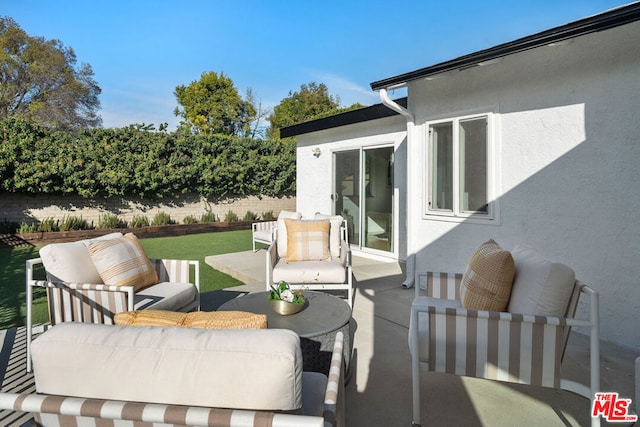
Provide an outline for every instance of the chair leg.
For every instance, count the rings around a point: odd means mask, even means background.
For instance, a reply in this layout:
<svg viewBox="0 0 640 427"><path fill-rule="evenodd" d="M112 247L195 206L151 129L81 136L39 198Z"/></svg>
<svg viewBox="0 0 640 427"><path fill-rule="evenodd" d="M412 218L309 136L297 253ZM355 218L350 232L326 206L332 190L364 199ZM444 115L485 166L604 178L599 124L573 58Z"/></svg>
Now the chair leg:
<svg viewBox="0 0 640 427"><path fill-rule="evenodd" d="M420 360L418 340L418 312L412 309L411 314L411 321L414 326L411 341L412 372L412 395L413 415L412 426L420 427Z"/></svg>

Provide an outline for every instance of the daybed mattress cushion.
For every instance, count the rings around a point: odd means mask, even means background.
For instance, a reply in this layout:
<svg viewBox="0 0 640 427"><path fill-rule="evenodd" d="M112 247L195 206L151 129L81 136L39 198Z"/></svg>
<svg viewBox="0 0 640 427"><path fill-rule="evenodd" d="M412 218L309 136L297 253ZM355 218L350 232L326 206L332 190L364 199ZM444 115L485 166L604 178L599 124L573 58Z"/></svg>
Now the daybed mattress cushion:
<svg viewBox="0 0 640 427"><path fill-rule="evenodd" d="M283 280L289 283L327 283L340 284L346 282L346 269L340 259L333 259L330 261L313 261L295 262L287 263L282 258L273 269L273 279L274 283L278 283Z"/></svg>
<svg viewBox="0 0 640 427"><path fill-rule="evenodd" d="M97 241L118 238L124 236L119 231L102 236L96 238L64 243L55 243L49 244L41 248L39 252L44 267L50 280L58 282L89 284L101 284L102 280L89 254L88 246Z"/></svg>
<svg viewBox="0 0 640 427"><path fill-rule="evenodd" d="M172 327L136 327L75 323L61 323L42 334L31 344L36 390L41 393L91 398L211 407L264 410L294 410L302 407L302 359L299 338L293 331L277 329L251 330L213 330Z"/></svg>

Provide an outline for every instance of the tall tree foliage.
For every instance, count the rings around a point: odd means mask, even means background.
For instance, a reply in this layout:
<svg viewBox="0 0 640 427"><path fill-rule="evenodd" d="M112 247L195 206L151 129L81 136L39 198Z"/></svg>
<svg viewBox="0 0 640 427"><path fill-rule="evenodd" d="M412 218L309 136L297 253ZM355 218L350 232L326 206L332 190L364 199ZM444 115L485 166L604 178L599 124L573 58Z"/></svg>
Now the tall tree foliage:
<svg viewBox="0 0 640 427"><path fill-rule="evenodd" d="M279 138L279 129L283 127L299 123L319 117L321 114L329 112L336 111L339 107L340 100L338 96L330 95L327 86L323 83L318 84L314 82L307 84L302 84L298 92L289 92L288 97L284 98L274 109L273 114L269 116L270 128L267 136Z"/></svg>
<svg viewBox="0 0 640 427"><path fill-rule="evenodd" d="M46 40L42 37L32 37L25 33L12 18L0 17L0 120L10 117L26 118L45 126L61 129L76 129L100 126L102 122L101 118L97 113L100 107L99 96L101 90L93 78L93 70L89 64L76 65L77 61L74 51L70 48L66 47L58 40Z"/></svg>
<svg viewBox="0 0 640 427"><path fill-rule="evenodd" d="M242 99L230 78L221 73L212 71L202 74L200 80L194 81L187 86L181 85L177 87L174 93L180 106L173 111L176 116L182 117L181 128L189 130L194 133L213 134L221 134L233 136L248 136L251 130L250 125L256 113L255 109L251 102Z"/></svg>

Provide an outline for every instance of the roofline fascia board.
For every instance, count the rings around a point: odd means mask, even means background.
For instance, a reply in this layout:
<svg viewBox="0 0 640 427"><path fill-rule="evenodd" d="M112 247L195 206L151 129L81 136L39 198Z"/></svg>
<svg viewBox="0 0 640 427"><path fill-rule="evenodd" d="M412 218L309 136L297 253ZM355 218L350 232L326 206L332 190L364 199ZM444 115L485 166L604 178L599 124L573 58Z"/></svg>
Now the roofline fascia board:
<svg viewBox="0 0 640 427"><path fill-rule="evenodd" d="M629 5L623 6L589 17L518 39L434 65L371 83L371 88L376 91L389 88L403 86L409 81L432 76L450 71L468 68L513 54L536 48L561 42L584 35L613 28L640 20L640 2L635 2Z"/></svg>
<svg viewBox="0 0 640 427"><path fill-rule="evenodd" d="M289 126L280 129L280 134L281 138L291 137L299 135L348 125L398 115L398 111L392 110L382 104L376 104L371 106L348 111L334 115ZM406 97L395 100L395 102L402 107L407 107L407 98Z"/></svg>

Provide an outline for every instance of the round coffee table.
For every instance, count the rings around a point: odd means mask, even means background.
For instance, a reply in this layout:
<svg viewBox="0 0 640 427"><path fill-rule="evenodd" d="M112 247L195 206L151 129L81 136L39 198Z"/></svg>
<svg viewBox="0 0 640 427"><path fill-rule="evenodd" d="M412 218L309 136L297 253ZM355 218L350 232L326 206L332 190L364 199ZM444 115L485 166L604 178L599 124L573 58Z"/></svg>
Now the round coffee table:
<svg viewBox="0 0 640 427"><path fill-rule="evenodd" d="M331 362L331 354L336 333L341 330L344 335L344 349L345 373L349 367L351 351L351 345L349 331L349 325L351 318L351 310L348 304L340 298L321 292L305 291L305 307L298 313L291 315L279 315L272 310L268 300L269 292L250 293L227 302L219 307L218 310L233 311L243 311L267 315L268 328L275 329L291 329L300 336L303 356L303 370L308 371L314 371L328 374Z"/></svg>

